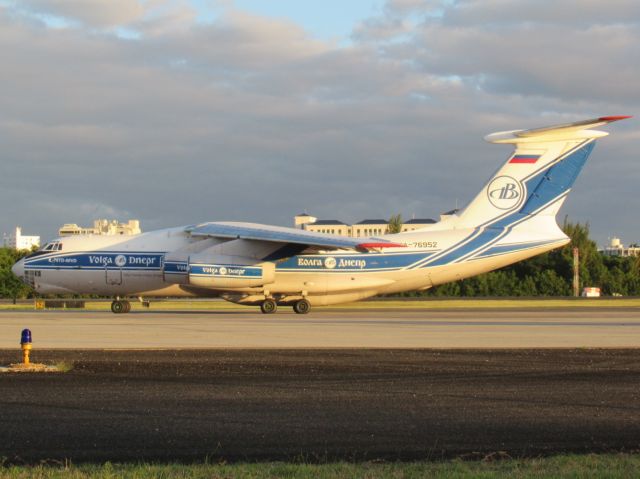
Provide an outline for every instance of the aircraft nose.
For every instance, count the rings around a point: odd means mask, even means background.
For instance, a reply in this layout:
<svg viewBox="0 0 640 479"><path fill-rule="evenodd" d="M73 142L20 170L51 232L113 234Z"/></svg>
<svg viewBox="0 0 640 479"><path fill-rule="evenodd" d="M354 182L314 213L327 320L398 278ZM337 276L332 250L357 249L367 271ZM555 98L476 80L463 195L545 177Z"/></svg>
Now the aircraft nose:
<svg viewBox="0 0 640 479"><path fill-rule="evenodd" d="M11 269L14 275L15 275L19 278L22 279L24 274L24 260L22 259L15 263Z"/></svg>

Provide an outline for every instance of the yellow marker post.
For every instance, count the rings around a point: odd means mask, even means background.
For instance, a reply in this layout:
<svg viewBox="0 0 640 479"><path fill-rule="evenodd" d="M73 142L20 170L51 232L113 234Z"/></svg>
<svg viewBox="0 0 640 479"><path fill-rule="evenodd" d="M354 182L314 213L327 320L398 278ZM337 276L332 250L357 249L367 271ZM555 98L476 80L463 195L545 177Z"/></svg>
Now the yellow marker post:
<svg viewBox="0 0 640 479"><path fill-rule="evenodd" d="M23 357L23 365L30 365L30 359L29 355L32 348L32 335L30 329L23 329L21 335L21 342Z"/></svg>
<svg viewBox="0 0 640 479"><path fill-rule="evenodd" d="M32 349L32 332L28 329L22 329L20 344L22 348L22 355L23 361L20 363L13 363L7 368L0 367L0 372L23 373L50 372L63 372L58 366L48 366L44 364L30 362L30 353Z"/></svg>

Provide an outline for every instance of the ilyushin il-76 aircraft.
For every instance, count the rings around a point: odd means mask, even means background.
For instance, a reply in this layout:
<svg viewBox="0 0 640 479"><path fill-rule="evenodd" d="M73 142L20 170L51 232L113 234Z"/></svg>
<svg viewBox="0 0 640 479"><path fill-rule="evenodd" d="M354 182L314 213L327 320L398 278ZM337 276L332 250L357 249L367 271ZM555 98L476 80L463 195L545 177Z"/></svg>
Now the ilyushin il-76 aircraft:
<svg viewBox="0 0 640 479"><path fill-rule="evenodd" d="M115 298L110 306L114 313L127 313L131 307L126 297L191 296L220 296L228 301L248 305L259 305L263 313L274 313L279 306L292 306L295 313L304 314L313 306L350 302L378 295L418 290L484 273L566 245L570 240L557 225L556 216L598 139L609 133L592 129L629 116L609 116L584 121L541 128L500 132L489 135L484 139L492 143L513 145L514 151L471 202L463 209L421 229L376 237L346 237L290 228L242 222L208 222L128 236L86 235L56 239L14 265L13 272L39 293L63 294L68 293L105 295Z"/></svg>

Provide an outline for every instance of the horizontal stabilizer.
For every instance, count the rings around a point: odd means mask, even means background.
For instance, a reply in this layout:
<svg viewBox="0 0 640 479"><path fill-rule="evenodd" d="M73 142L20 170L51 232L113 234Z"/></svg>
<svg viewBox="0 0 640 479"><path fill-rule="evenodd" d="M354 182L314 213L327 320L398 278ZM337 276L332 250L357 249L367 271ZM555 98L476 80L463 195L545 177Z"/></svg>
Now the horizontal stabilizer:
<svg viewBox="0 0 640 479"><path fill-rule="evenodd" d="M538 141L555 140L569 136L573 138L597 138L608 134L604 132L592 131L588 129L605 125L609 123L625 119L632 118L632 116L606 116L597 118L575 122L525 130L519 130L499 132L491 134L485 137L485 140L492 143L522 143L528 140L533 141Z"/></svg>

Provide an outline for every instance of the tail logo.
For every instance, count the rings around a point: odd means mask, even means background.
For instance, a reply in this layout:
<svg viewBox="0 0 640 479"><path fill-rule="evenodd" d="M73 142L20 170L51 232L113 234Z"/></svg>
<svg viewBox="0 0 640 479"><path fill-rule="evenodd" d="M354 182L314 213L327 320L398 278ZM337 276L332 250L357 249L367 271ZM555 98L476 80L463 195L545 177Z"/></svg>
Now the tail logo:
<svg viewBox="0 0 640 479"><path fill-rule="evenodd" d="M498 176L487 186L487 195L489 200L494 207L503 210L508 210L513 208L521 202L523 188L519 182L513 178L508 176Z"/></svg>

